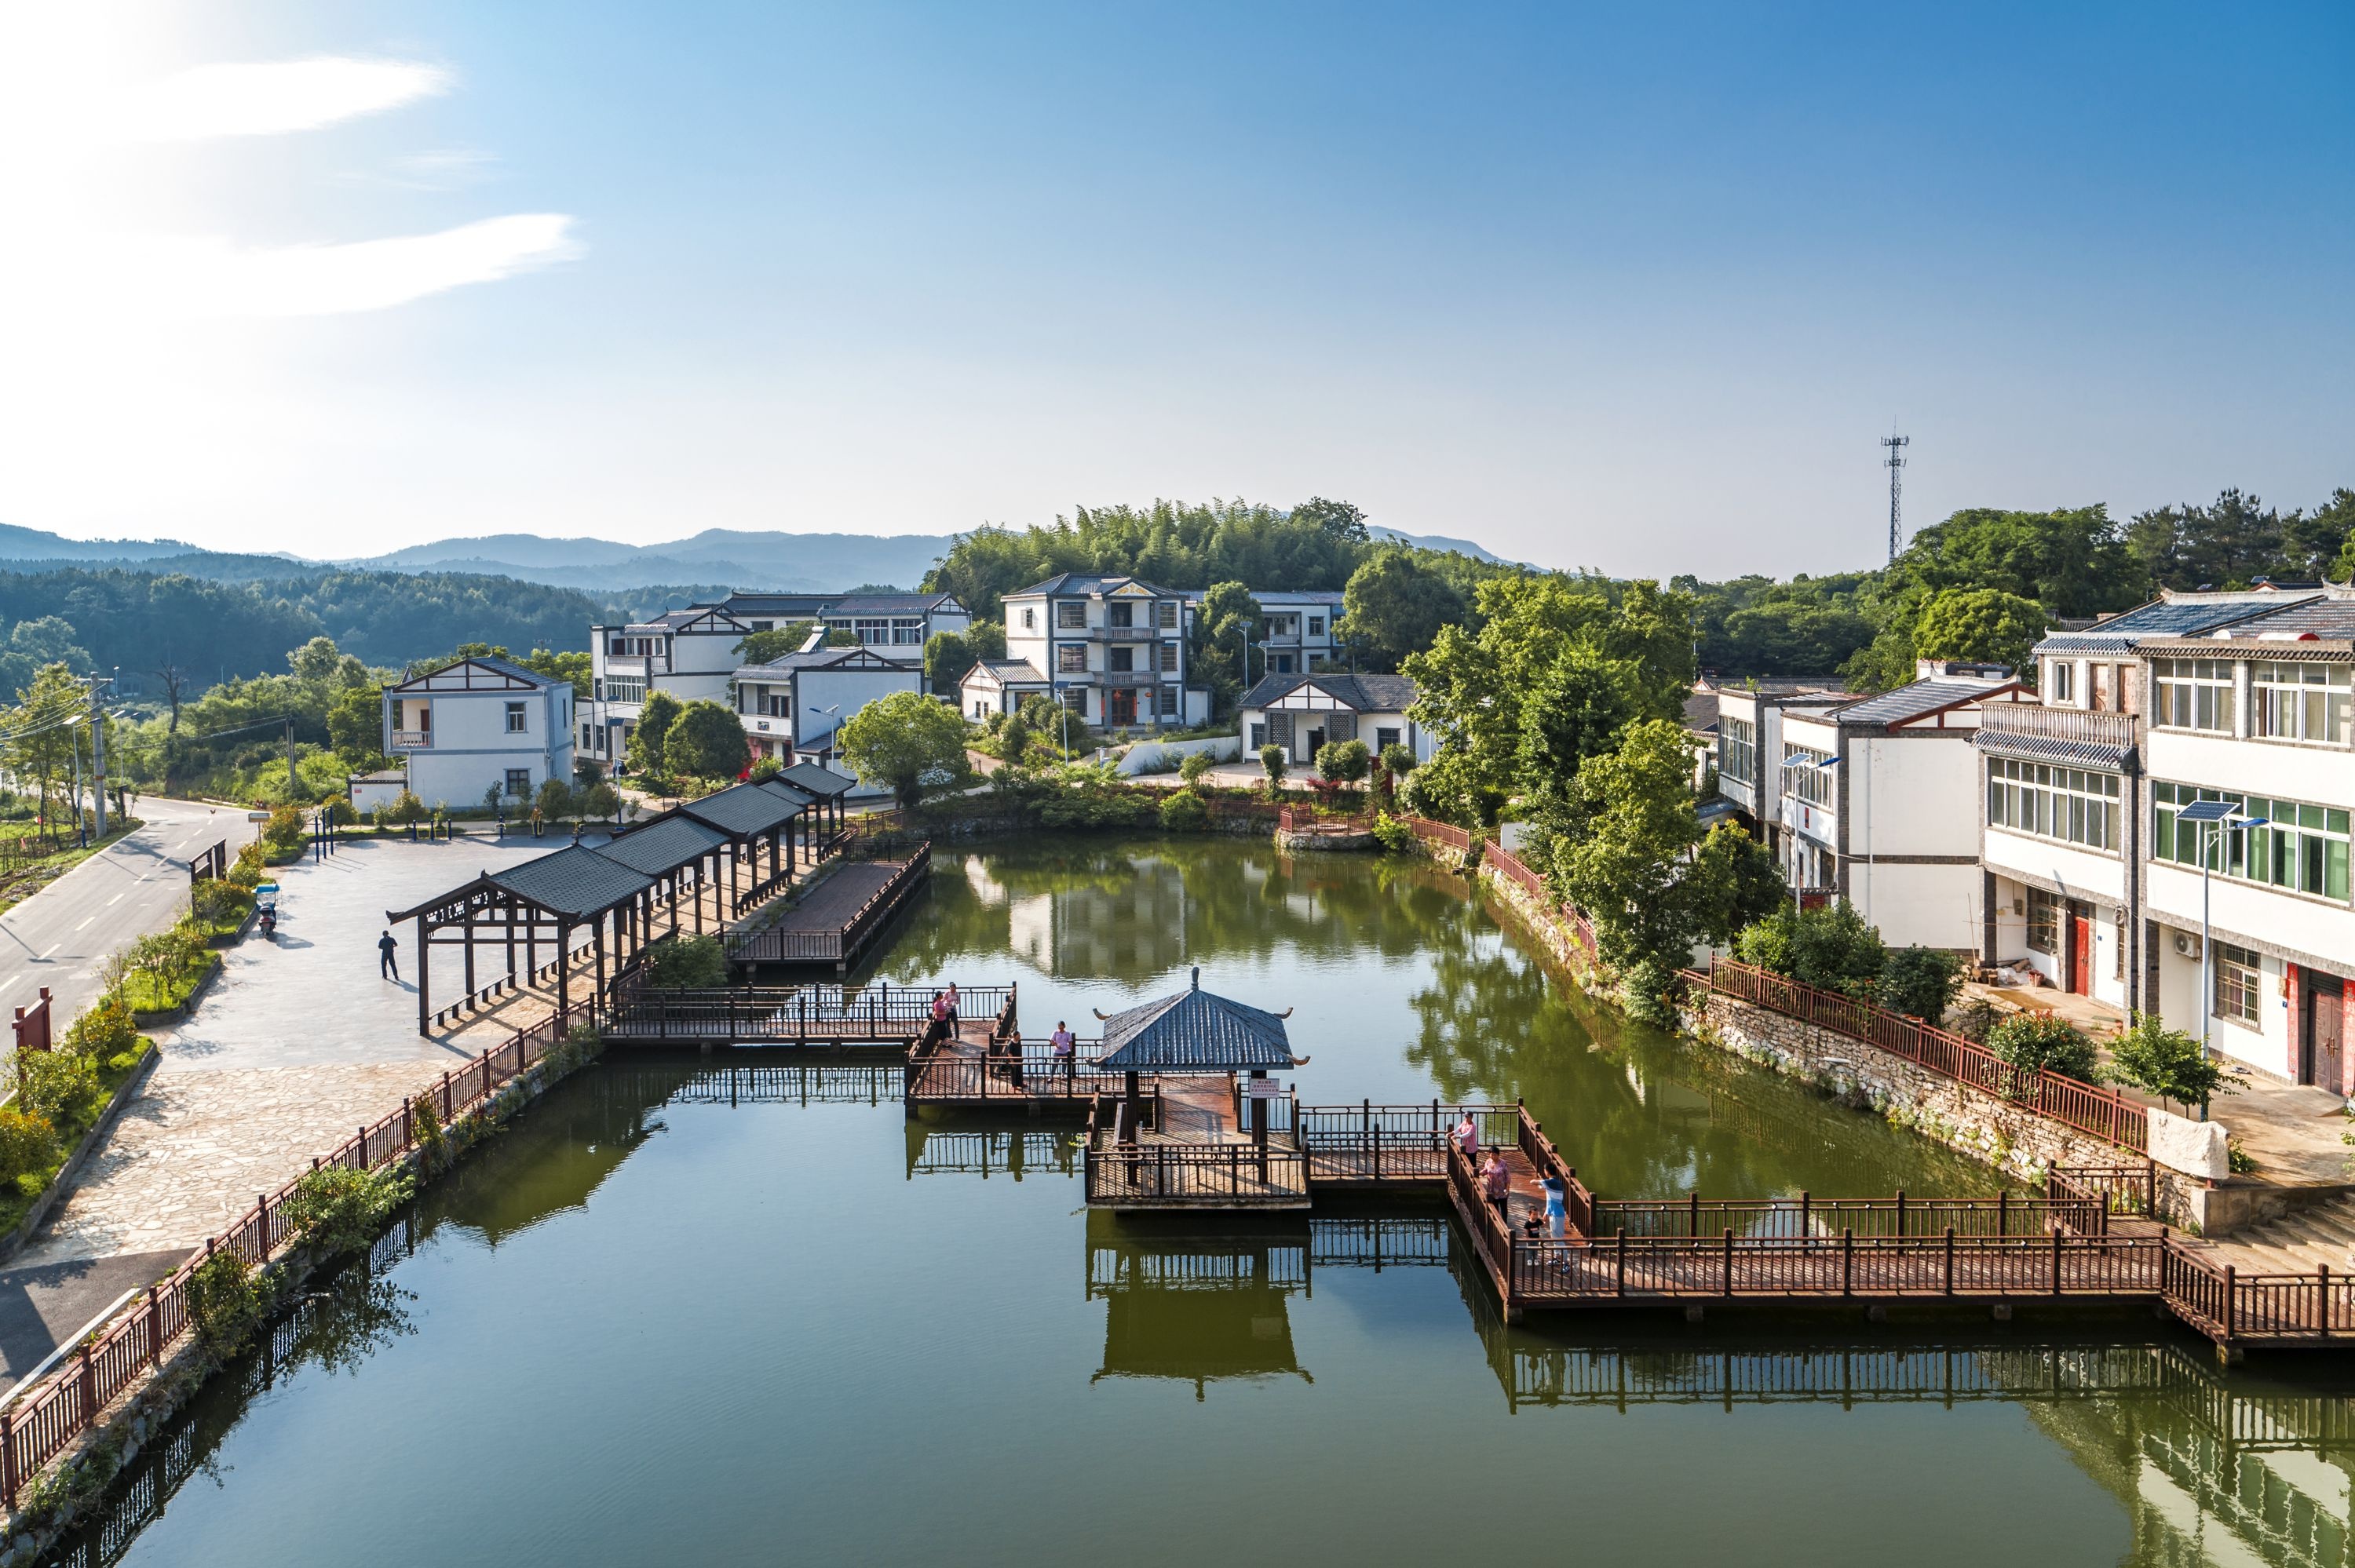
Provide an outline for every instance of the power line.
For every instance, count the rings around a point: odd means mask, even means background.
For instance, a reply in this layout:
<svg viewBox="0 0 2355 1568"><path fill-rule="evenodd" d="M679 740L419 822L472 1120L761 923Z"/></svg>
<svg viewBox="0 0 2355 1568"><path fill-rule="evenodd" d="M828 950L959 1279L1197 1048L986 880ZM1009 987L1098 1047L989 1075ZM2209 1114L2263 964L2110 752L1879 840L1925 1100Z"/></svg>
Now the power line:
<svg viewBox="0 0 2355 1568"><path fill-rule="evenodd" d="M1902 451L1910 442L1910 436L1894 435L1881 439L1881 443L1889 452L1882 464L1890 470L1890 509L1888 533L1889 560L1893 564L1902 542L1901 517L1902 471L1907 461Z"/></svg>

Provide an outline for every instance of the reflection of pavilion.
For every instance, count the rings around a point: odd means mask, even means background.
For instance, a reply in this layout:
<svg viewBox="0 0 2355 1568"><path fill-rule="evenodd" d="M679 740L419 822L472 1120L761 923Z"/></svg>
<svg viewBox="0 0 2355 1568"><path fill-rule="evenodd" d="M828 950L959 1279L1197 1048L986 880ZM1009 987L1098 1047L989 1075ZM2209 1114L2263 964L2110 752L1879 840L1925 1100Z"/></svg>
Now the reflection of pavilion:
<svg viewBox="0 0 2355 1568"><path fill-rule="evenodd" d="M1309 1288L1306 1224L1297 1222L1220 1235L1121 1226L1113 1215L1099 1212L1088 1215L1088 1294L1107 1302L1105 1350L1097 1378L1126 1376L1192 1380L1201 1399L1209 1381L1291 1375L1313 1381L1296 1361L1288 1313L1289 1296Z"/></svg>
<svg viewBox="0 0 2355 1568"><path fill-rule="evenodd" d="M1009 1176L1018 1182L1031 1175L1068 1179L1078 1173L1080 1160L1077 1140L1067 1128L945 1127L923 1122L907 1124L908 1177L940 1175Z"/></svg>

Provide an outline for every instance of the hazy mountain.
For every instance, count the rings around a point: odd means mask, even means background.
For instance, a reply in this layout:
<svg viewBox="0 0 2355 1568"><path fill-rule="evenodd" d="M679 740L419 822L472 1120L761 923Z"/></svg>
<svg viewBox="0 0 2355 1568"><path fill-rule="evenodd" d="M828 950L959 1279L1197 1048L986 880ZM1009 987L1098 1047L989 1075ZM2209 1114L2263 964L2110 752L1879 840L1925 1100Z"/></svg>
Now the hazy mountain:
<svg viewBox="0 0 2355 1568"><path fill-rule="evenodd" d="M144 561L196 552L198 547L176 541L76 540L46 531L0 523L0 560L39 560L81 563L94 561Z"/></svg>
<svg viewBox="0 0 2355 1568"><path fill-rule="evenodd" d="M1516 564L1504 557L1497 556L1472 541L1450 536L1418 535L1378 525L1370 525L1368 532L1375 538L1436 551L1459 553L1484 562L1499 565Z"/></svg>

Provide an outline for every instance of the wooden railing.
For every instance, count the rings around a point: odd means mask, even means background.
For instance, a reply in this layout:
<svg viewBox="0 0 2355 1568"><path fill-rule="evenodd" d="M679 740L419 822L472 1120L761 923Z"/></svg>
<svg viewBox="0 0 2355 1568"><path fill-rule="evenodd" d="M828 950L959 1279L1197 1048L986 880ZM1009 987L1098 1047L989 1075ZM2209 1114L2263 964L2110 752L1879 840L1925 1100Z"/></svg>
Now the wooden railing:
<svg viewBox="0 0 2355 1568"><path fill-rule="evenodd" d="M910 886L929 874L932 844L927 841L920 845L840 927L832 931L790 932L771 928L732 935L727 938L727 955L731 961L752 963L841 963L862 946L873 927L890 916Z"/></svg>
<svg viewBox="0 0 2355 1568"><path fill-rule="evenodd" d="M608 1033L631 1041L831 1042L849 1041L905 1042L916 1040L930 1023L942 984L893 987L885 981L860 988L836 986L741 987L663 990L635 980L620 990L608 1018ZM993 1018L993 1035L1010 1032L1016 992L1014 986L985 985L960 989L959 1014Z"/></svg>
<svg viewBox="0 0 2355 1568"><path fill-rule="evenodd" d="M1538 905L1561 921L1589 961L1600 964L1601 957L1593 925L1586 914L1575 906L1555 898L1541 876L1497 843L1489 844L1483 853L1482 864L1496 869L1498 874L1524 890Z"/></svg>
<svg viewBox="0 0 2355 1568"><path fill-rule="evenodd" d="M1093 1064L1101 1052L1101 1041L1077 1042L1072 1057L1057 1057L1046 1044L1018 1043L992 1048L986 1055L947 1054L927 1041L911 1050L904 1071L904 1097L911 1100L1005 1100L1008 1105L1044 1100L1082 1100L1118 1095L1125 1085L1124 1074L1099 1072ZM1140 1084L1141 1092L1158 1093L1158 1082L1148 1077Z"/></svg>
<svg viewBox="0 0 2355 1568"><path fill-rule="evenodd" d="M2099 1195L2030 1197L2002 1194L1991 1199L1910 1199L1902 1191L1891 1199L1816 1200L1805 1192L1796 1199L1717 1200L1692 1194L1682 1200L1597 1200L1591 1234L1600 1243L1622 1234L1636 1238L1719 1238L1728 1231L1745 1240L1795 1240L1852 1232L1859 1237L1939 1237L1948 1231L1964 1237L2016 1237L2046 1235L2057 1226L2082 1236L2108 1234L2109 1210Z"/></svg>
<svg viewBox="0 0 2355 1568"><path fill-rule="evenodd" d="M256 1206L136 1300L48 1376L13 1391L0 1404L0 1499L12 1509L28 1480L99 1420L109 1406L154 1368L190 1329L189 1283L197 1267L217 1251L230 1251L254 1266L269 1262L299 1240L285 1214L285 1203L299 1183L300 1177L259 1198ZM559 1039L559 1020L552 1018L517 1034L442 1076L442 1081L312 1162L314 1170L331 1165L369 1170L405 1156L414 1146L413 1106L430 1097L445 1123L466 1113L548 1054ZM592 1009L580 1008L575 1021L592 1022Z"/></svg>
<svg viewBox="0 0 2355 1568"><path fill-rule="evenodd" d="M1416 815L1404 815L1395 819L1406 824L1418 838L1440 843L1460 852L1469 852L1474 842L1474 836L1470 831L1455 825Z"/></svg>
<svg viewBox="0 0 2355 1568"><path fill-rule="evenodd" d="M1729 1229L1713 1238L1614 1237L1607 1241L1513 1237L1508 1280L1511 1299L1529 1304L1600 1298L1817 1297L2018 1298L2039 1296L2161 1296L2168 1293L2165 1274L2179 1255L2162 1236L2085 1238L2059 1231L2035 1237L1963 1236L1948 1230L1934 1236L1858 1236L1851 1232L1800 1238L1742 1238Z"/></svg>
<svg viewBox="0 0 2355 1568"><path fill-rule="evenodd" d="M1297 1206L1308 1201L1306 1161L1301 1149L1287 1144L1151 1142L1099 1146L1100 1139L1091 1139L1084 1163L1086 1200L1092 1203L1178 1206L1198 1204L1220 1207Z"/></svg>
<svg viewBox="0 0 2355 1568"><path fill-rule="evenodd" d="M2038 1069L2019 1069L1959 1035L1862 1001L1811 987L1734 960L1714 958L1706 975L1686 970L1687 978L1730 996L1866 1043L1994 1097L2041 1115L2139 1154L2147 1151L2147 1118L2144 1107L2115 1091Z"/></svg>

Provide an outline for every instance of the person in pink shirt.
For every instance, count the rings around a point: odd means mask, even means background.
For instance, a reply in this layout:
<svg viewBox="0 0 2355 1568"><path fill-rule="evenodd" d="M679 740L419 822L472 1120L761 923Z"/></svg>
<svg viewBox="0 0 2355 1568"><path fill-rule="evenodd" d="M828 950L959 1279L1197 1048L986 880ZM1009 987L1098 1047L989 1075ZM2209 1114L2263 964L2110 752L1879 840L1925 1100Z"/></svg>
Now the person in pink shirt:
<svg viewBox="0 0 2355 1568"><path fill-rule="evenodd" d="M1496 1211L1499 1223L1509 1228L1508 1197L1510 1189L1510 1174L1503 1160L1492 1153L1482 1165L1480 1173L1483 1190L1487 1201Z"/></svg>
<svg viewBox="0 0 2355 1568"><path fill-rule="evenodd" d="M1451 1135L1468 1162L1477 1165L1480 1150L1479 1136L1476 1122L1472 1113L1466 1109Z"/></svg>

